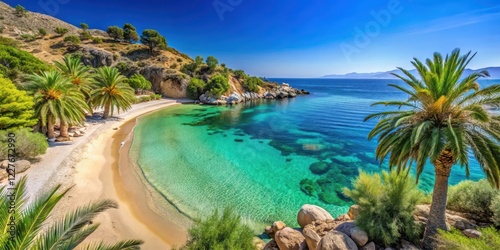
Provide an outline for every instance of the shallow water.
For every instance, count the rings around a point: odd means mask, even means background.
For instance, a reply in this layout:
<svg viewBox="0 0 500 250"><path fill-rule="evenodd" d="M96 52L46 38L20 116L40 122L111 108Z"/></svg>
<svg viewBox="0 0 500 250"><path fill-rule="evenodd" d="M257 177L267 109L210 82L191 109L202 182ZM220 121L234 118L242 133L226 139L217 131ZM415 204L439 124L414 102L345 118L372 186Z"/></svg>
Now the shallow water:
<svg viewBox="0 0 500 250"><path fill-rule="evenodd" d="M315 204L323 207L335 216L346 212L350 202L341 192L342 187L350 187L351 181L358 173L358 169L369 171L379 171L386 168L376 161L374 155L376 141L367 141L367 135L377 121L362 122L369 113L380 111L381 107L370 107L371 103L381 100L404 99L405 95L385 85L398 81L392 80L292 79L276 79L280 82L288 82L294 87L307 89L312 95L276 101L265 100L227 107L216 107L193 105L174 106L141 118L135 129L132 150L148 181L182 212L192 217L206 216L218 208L231 207L257 229L276 220L283 220L290 225L296 225L296 213L304 203ZM426 191L432 188L432 166L428 166L421 177L420 187ZM456 166L449 183L454 184L465 178L465 172ZM476 162L471 160L471 179L477 180L484 177ZM490 85L492 81L483 81L481 85ZM310 168L312 163L314 172Z"/></svg>

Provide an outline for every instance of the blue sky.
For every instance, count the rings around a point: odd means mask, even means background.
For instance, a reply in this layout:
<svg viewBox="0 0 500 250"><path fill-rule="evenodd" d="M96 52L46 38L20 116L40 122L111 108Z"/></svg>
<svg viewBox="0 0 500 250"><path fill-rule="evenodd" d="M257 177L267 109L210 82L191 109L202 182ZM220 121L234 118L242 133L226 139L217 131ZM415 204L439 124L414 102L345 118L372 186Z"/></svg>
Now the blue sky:
<svg viewBox="0 0 500 250"><path fill-rule="evenodd" d="M87 23L93 28L105 29L109 25L122 25L128 21L140 30L150 28L159 30L167 39L169 45L194 57L198 55L205 57L212 55L232 68L242 69L253 75L272 77L315 77L336 73L387 71L399 66L410 68L413 56L423 59L430 57L435 50L446 54L457 47L465 51L471 50L479 53L469 67L500 66L500 2L496 0L367 0L361 1L339 0L273 0L191 0L187 1L157 0L146 1L120 0L5 0L10 5L21 4L30 10L53 15L72 24Z"/></svg>

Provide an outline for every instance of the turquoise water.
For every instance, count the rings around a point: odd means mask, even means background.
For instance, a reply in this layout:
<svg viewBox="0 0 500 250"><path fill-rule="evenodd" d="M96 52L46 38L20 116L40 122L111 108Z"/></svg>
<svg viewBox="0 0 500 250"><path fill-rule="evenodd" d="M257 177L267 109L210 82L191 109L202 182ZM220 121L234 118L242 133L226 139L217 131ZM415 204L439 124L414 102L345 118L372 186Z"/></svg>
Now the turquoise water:
<svg viewBox="0 0 500 250"><path fill-rule="evenodd" d="M392 80L294 79L276 79L280 82L289 82L292 86L309 90L312 95L277 101L266 100L227 107L216 107L193 105L174 106L141 118L135 129L134 140L130 154L139 164L148 181L172 204L185 214L194 218L208 215L218 208L231 207L257 229L276 220L284 220L287 224L296 225L296 213L303 204L315 204L323 207L335 216L346 212L350 202L341 192L342 187L350 187L351 181L358 173L358 169L369 171L379 171L386 168L376 161L374 155L376 141L367 141L367 135L376 121L363 122L363 118L369 113L380 111L381 107L370 107L371 103L381 100L406 98L402 94L385 85L398 81ZM428 166L421 178L420 187L426 191L432 188L432 166ZM471 179L476 180L484 177L476 162L472 158L471 167ZM449 183L454 184L465 178L465 172L456 166ZM490 85L492 81L483 81L480 85Z"/></svg>

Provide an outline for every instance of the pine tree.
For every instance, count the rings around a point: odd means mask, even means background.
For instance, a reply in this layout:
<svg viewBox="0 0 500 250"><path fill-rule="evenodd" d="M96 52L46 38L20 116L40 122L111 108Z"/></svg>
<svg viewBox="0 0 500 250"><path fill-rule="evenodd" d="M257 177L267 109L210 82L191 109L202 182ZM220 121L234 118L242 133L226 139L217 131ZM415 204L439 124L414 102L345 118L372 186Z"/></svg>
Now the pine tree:
<svg viewBox="0 0 500 250"><path fill-rule="evenodd" d="M34 116L34 111L33 107L34 105L33 98L24 91L18 90L14 84L8 79L4 78L0 74L0 130L5 130L9 129L34 126L37 122L37 120Z"/></svg>

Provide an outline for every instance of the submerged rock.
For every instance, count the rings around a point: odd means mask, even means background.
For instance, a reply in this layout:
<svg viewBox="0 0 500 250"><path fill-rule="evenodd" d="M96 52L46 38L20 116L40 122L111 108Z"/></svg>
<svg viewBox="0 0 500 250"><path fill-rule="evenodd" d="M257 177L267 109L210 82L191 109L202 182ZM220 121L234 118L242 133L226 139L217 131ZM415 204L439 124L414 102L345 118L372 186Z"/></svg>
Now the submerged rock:
<svg viewBox="0 0 500 250"><path fill-rule="evenodd" d="M313 174L320 175L325 174L330 168L329 164L325 162L315 162L317 163L312 163L310 166L310 170Z"/></svg>

